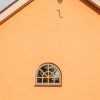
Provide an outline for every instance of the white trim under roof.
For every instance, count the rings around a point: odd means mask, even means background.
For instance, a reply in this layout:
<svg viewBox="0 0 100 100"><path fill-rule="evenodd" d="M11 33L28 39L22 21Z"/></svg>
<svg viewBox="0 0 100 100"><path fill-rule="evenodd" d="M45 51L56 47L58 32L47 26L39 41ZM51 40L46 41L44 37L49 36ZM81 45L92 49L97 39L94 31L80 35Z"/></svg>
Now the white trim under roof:
<svg viewBox="0 0 100 100"><path fill-rule="evenodd" d="M34 0L20 0L18 1L5 10L5 11L0 14L0 25L2 23L9 18L18 11L26 5L32 1Z"/></svg>
<svg viewBox="0 0 100 100"><path fill-rule="evenodd" d="M2 12L11 5L15 2L19 0L1 0L0 3L0 14Z"/></svg>
<svg viewBox="0 0 100 100"><path fill-rule="evenodd" d="M100 0L87 0L89 1L93 4L100 9Z"/></svg>

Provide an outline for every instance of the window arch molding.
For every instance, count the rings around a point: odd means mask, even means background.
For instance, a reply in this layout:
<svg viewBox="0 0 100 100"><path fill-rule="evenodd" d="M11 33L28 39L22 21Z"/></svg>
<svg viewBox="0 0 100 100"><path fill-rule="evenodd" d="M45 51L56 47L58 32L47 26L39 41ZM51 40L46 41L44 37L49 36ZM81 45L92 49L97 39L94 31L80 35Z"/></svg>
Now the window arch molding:
<svg viewBox="0 0 100 100"><path fill-rule="evenodd" d="M60 69L57 65L53 63L47 62L48 63L44 63L39 66L36 72L35 77L35 86L49 86L54 87L52 86L57 87L63 86L62 85L62 74Z"/></svg>

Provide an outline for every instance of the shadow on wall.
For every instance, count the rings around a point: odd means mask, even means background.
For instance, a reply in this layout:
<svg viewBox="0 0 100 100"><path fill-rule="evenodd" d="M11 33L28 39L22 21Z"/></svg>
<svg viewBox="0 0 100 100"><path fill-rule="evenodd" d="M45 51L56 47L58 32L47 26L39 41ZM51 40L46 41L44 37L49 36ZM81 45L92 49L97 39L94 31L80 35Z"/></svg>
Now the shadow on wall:
<svg viewBox="0 0 100 100"><path fill-rule="evenodd" d="M62 0L57 0L58 3L62 3L64 1Z"/></svg>
<svg viewBox="0 0 100 100"><path fill-rule="evenodd" d="M93 10L98 14L100 14L100 9L99 9L91 3L89 1L85 0L79 0L86 5Z"/></svg>

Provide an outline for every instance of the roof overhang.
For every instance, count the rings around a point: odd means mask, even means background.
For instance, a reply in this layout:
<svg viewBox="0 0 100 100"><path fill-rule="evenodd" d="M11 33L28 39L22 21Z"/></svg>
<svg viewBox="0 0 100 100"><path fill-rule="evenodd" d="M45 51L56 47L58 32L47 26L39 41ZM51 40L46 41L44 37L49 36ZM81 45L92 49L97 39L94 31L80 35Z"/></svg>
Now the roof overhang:
<svg viewBox="0 0 100 100"><path fill-rule="evenodd" d="M2 3L4 4L2 8L0 8L1 12L0 13L0 24L1 24L13 15L27 5L34 0L11 0L13 2L4 3L6 4ZM5 1L6 1L7 0L5 0ZM2 2L2 1L1 0L1 2ZM11 4L10 5L10 3L11 3ZM9 0L9 1L10 1L10 0Z"/></svg>
<svg viewBox="0 0 100 100"><path fill-rule="evenodd" d="M100 9L100 0L87 0L90 2L94 5Z"/></svg>

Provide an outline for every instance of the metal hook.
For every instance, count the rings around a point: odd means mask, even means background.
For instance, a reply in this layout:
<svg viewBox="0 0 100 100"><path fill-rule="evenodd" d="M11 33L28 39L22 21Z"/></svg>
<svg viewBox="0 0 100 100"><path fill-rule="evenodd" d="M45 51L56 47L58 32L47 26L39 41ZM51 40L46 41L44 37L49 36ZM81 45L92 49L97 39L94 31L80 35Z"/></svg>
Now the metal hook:
<svg viewBox="0 0 100 100"><path fill-rule="evenodd" d="M59 17L62 18L63 18L61 15L60 9L57 9L57 10L59 13Z"/></svg>

